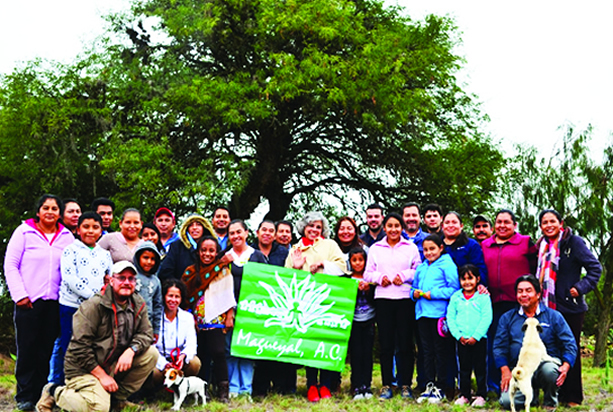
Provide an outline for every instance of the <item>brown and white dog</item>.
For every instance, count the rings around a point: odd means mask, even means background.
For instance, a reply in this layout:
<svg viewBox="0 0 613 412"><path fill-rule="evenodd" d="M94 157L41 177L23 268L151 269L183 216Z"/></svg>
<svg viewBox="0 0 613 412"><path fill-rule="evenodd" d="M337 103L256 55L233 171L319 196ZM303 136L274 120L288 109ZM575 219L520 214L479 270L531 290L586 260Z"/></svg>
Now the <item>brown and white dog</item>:
<svg viewBox="0 0 613 412"><path fill-rule="evenodd" d="M195 407L198 403L198 395L202 400L202 404L206 405L205 387L208 383L196 376L188 377L184 377L183 371L173 368L166 369L165 375L164 386L173 391L174 399L174 403L171 409L176 411L180 410L182 404L186 397L193 394L195 397Z"/></svg>
<svg viewBox="0 0 613 412"><path fill-rule="evenodd" d="M554 358L550 357L547 353L546 347L540 337L542 330L538 320L533 317L528 317L523 325L524 337L519 355L517 364L512 371L512 377L510 381L509 388L510 404L512 412L515 412L515 406L514 397L517 390L519 389L525 397L525 411L529 412L531 402L533 397L532 380L533 375L542 361L549 361L558 362Z"/></svg>

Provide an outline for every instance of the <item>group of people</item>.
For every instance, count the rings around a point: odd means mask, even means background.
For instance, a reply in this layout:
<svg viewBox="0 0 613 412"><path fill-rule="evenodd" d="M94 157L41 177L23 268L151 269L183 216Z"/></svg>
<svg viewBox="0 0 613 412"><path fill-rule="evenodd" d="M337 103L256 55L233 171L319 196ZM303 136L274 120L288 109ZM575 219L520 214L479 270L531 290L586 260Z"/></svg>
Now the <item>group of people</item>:
<svg viewBox="0 0 613 412"><path fill-rule="evenodd" d="M102 197L93 201L89 212L82 213L78 201L44 194L36 206L36 216L17 227L9 242L4 264L7 284L15 304L17 409L51 411L55 405L69 411L105 411L124 408L133 397L159 387L169 366L182 370L187 377L197 375L214 384L216 396L225 402L234 397L262 396L272 392L287 394L296 393L296 364L244 359L231 356L232 333L244 264L254 262L358 279L359 287L349 345L352 396L356 399L372 398L373 345L378 330L382 384L379 399L391 399L395 385L403 398L413 399L413 371L417 369L417 402L437 403L445 398L458 404L484 405L488 389L501 395L501 402L507 406L510 371L517 361L522 338L521 326L526 318L535 316L544 327L543 340L556 363L542 365L533 384L544 391L545 406L582 404L583 396L578 342L586 310L585 295L596 286L602 269L582 239L563 226L562 218L555 210L545 210L538 216L543 236L535 243L517 232L517 222L512 210L499 210L493 224L483 214L473 219L474 240L466 235L461 216L455 212L444 213L438 205L405 204L399 213L386 213L377 203L367 207L365 233L351 216L338 219L332 233L327 218L319 212L308 212L297 222L264 220L259 224L253 244L248 244L249 228L241 219L232 220L226 207L215 208L211 220L199 215L186 216L177 234L175 215L167 208L158 208L151 223L144 223L139 210L125 209L119 221L120 232L112 231L115 203ZM308 401L314 402L330 397L340 389L340 373L306 367ZM473 371L478 384L474 398L470 390ZM520 392L516 404L524 402Z"/></svg>

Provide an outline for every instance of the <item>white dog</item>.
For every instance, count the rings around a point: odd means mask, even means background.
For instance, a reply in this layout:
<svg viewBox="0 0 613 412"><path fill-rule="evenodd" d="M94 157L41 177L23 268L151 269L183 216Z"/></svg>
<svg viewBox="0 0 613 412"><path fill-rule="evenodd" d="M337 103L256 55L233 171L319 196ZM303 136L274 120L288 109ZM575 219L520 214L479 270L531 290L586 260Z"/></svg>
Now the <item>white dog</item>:
<svg viewBox="0 0 613 412"><path fill-rule="evenodd" d="M174 403L171 409L176 411L180 410L182 403L187 396L193 394L195 397L195 407L198 403L198 395L202 398L203 405L206 405L205 385L207 385L207 382L195 376L191 377L184 377L183 371L173 368L166 369L164 384L167 388L173 390L174 399Z"/></svg>
<svg viewBox="0 0 613 412"><path fill-rule="evenodd" d="M533 397L532 380L533 375L542 361L551 361L556 362L556 360L548 355L546 348L539 335L543 330L536 318L530 316L523 324L522 329L525 333L517 364L512 371L512 376L509 386L510 405L513 412L515 412L515 406L514 397L517 390L519 389L525 397L525 411L529 412L530 405Z"/></svg>

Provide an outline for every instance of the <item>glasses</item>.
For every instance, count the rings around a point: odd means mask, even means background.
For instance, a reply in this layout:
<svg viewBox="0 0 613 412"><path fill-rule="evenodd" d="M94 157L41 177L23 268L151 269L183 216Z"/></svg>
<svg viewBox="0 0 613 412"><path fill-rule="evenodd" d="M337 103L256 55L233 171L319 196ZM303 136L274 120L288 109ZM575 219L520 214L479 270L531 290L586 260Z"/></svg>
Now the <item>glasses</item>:
<svg viewBox="0 0 613 412"><path fill-rule="evenodd" d="M132 283L136 283L136 278L135 276L131 276L115 275L114 278L118 280L121 283L127 282Z"/></svg>

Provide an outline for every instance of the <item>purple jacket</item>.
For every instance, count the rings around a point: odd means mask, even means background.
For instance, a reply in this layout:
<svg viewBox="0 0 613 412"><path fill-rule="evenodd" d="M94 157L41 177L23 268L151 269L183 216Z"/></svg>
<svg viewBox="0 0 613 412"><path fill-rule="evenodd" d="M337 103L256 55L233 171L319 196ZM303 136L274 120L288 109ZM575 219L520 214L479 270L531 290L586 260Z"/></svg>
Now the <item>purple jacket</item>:
<svg viewBox="0 0 613 412"><path fill-rule="evenodd" d="M495 235L483 241L481 245L483 251L484 259L488 272L488 286L492 299L492 303L502 302L500 301L516 302L517 298L515 292L515 282L517 278L526 274L534 274L536 269L537 250L529 236L516 233L504 243L498 245L495 240Z"/></svg>
<svg viewBox="0 0 613 412"><path fill-rule="evenodd" d="M74 241L74 237L70 231L60 224L54 238L49 242L46 236L36 228L35 219L28 219L14 231L7 246L4 265L4 271L7 285L14 303L28 296L32 303L39 299L52 300L58 299L60 281L61 279L60 262L63 249Z"/></svg>
<svg viewBox="0 0 613 412"><path fill-rule="evenodd" d="M386 236L380 241L375 243L369 248L366 266L364 274L364 279L368 282L376 284L375 299L409 299L411 296L411 286L417 266L421 263L419 252L414 243L401 237L400 241L393 247L388 244ZM399 274L404 283L399 286L392 284L386 287L380 286L383 276L386 275L392 283L397 274Z"/></svg>

